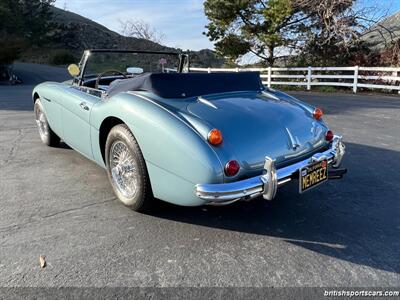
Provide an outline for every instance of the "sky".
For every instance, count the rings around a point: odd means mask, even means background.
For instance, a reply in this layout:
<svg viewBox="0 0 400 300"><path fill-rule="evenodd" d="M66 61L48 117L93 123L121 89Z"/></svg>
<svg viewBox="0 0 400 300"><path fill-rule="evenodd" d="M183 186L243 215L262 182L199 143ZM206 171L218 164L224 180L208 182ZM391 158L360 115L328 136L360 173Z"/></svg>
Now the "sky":
<svg viewBox="0 0 400 300"><path fill-rule="evenodd" d="M74 12L97 22L117 32L121 30L119 20L142 20L148 23L165 35L163 43L168 46L194 50L198 50L208 48L212 49L213 45L206 36L201 33L205 31L204 27L207 23L207 19L204 14L203 7L203 0L56 0L56 6L62 8L66 5L67 10Z"/></svg>
<svg viewBox="0 0 400 300"><path fill-rule="evenodd" d="M203 9L203 4L204 0L56 0L56 6L79 14L103 25L116 32L120 32L120 25L119 20L123 21L130 20L143 20L164 34L163 44L173 47L178 47L184 50L198 50L207 48L214 49L213 45L206 36L201 33L205 31L205 26L208 22ZM400 11L400 0L357 0L356 7L377 7L376 12L370 12L377 15L390 14Z"/></svg>

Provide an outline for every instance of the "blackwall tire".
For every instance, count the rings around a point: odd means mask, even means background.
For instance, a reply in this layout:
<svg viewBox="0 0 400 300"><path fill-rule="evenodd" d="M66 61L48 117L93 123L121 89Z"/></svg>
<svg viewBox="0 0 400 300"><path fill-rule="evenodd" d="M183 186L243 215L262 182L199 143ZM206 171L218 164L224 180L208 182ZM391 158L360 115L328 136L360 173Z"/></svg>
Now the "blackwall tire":
<svg viewBox="0 0 400 300"><path fill-rule="evenodd" d="M113 127L108 135L105 147L105 154L108 177L115 193L118 199L126 206L135 211L144 212L150 210L153 206L155 201L152 193L151 186L144 158L137 142L134 136L126 125L121 124Z"/></svg>

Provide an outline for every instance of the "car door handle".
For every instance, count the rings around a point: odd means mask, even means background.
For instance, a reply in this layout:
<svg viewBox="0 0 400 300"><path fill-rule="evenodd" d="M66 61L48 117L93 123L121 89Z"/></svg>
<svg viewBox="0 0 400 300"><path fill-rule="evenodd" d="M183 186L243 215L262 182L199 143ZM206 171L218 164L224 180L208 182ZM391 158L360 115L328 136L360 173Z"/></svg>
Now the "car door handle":
<svg viewBox="0 0 400 300"><path fill-rule="evenodd" d="M86 103L87 102L81 102L80 105L81 108L88 111L89 109L89 108Z"/></svg>

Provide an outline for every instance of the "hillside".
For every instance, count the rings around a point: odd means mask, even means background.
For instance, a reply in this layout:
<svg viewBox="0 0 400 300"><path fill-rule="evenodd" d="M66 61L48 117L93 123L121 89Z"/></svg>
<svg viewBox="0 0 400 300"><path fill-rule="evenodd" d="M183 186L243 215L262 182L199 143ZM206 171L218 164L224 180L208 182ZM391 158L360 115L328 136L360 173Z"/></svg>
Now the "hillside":
<svg viewBox="0 0 400 300"><path fill-rule="evenodd" d="M133 49L138 50L159 50L174 51L179 50L161 45L148 40L122 36L118 33L110 30L104 26L75 13L63 10L56 7L51 7L54 21L59 27L53 32L49 33L49 43L38 49L30 49L25 55L25 59L40 62L51 61L53 56L61 51L65 52L70 53L76 58L80 57L83 50L93 48ZM197 51L190 51L191 57L191 61L194 65L207 67L212 66L217 67L223 65L224 59L217 57L214 51L207 49Z"/></svg>
<svg viewBox="0 0 400 300"><path fill-rule="evenodd" d="M61 48L83 51L82 50L90 48L124 48L133 46L137 49L147 49L151 50L172 49L150 41L142 39L131 38L125 37L93 21L72 12L67 11L54 7L51 8L55 22L61 27L52 38L52 47Z"/></svg>
<svg viewBox="0 0 400 300"><path fill-rule="evenodd" d="M400 11L386 18L373 27L362 36L362 40L364 40L372 50L381 51L393 45L391 41L398 41L400 38Z"/></svg>

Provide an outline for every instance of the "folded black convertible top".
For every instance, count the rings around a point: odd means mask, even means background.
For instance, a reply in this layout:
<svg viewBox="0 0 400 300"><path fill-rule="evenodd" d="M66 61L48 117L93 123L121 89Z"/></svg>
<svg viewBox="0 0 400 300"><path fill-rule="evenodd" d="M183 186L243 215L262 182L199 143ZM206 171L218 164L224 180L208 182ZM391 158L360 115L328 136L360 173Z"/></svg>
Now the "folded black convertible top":
<svg viewBox="0 0 400 300"><path fill-rule="evenodd" d="M234 73L223 72L219 73L150 73L141 75L134 78L113 81L108 91L108 96L111 97L121 92L134 91L147 91L164 98L179 98L192 97L210 94L237 91L259 91L263 89L259 74L259 72L240 72Z"/></svg>

